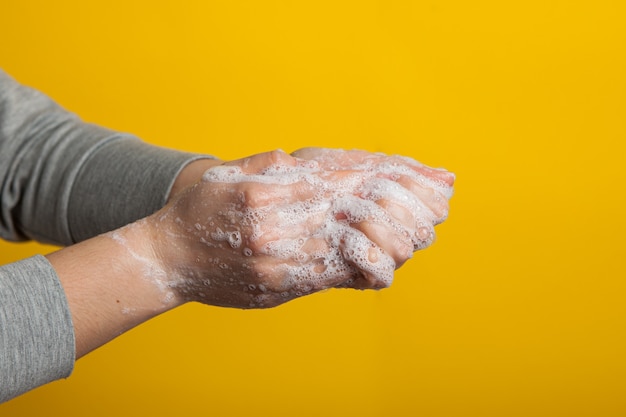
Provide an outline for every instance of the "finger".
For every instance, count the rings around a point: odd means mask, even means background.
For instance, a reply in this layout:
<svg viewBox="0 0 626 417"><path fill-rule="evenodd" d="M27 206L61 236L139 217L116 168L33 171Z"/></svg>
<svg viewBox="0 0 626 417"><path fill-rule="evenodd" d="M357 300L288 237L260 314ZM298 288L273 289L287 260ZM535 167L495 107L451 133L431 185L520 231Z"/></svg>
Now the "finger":
<svg viewBox="0 0 626 417"><path fill-rule="evenodd" d="M404 205L399 204L394 200L382 198L375 201L381 208L403 226L407 233L411 235L415 233L416 219L417 216L422 215L423 209L413 207L412 211Z"/></svg>
<svg viewBox="0 0 626 417"><path fill-rule="evenodd" d="M344 288L375 289L388 287L393 279L394 261L359 231L346 225L328 240L324 239L311 239L302 246L310 256L308 262L303 263L291 260L286 268L290 271L287 275L291 277L282 282L285 287L296 288L301 294L314 292L330 288Z"/></svg>
<svg viewBox="0 0 626 417"><path fill-rule="evenodd" d="M406 165L412 169L412 170L421 175L450 187L454 185L455 175L443 168L434 168L421 163L412 158L405 156L395 155L390 158L396 164Z"/></svg>
<svg viewBox="0 0 626 417"><path fill-rule="evenodd" d="M384 199L382 199L375 202L379 205L397 221L401 223L404 229L400 229L396 228L395 230L412 241L413 251L422 249L430 245L434 239L434 231L432 219L430 215L426 216L421 215L425 209L416 214L410 211L406 207Z"/></svg>
<svg viewBox="0 0 626 417"><path fill-rule="evenodd" d="M368 152L361 150L347 150L335 148L320 148L310 147L300 149L292 153L293 156L307 160L314 160L320 163L326 169L334 170L362 168L366 165L370 166L376 163L386 156L382 154Z"/></svg>
<svg viewBox="0 0 626 417"><path fill-rule="evenodd" d="M447 201L452 195L452 186L454 182L454 174L441 169L432 168L422 164L408 157L398 156L387 156L383 154L376 154L358 150L347 151L339 149L305 148L294 153L297 157L314 159L321 162L321 167L329 171L332 176L326 176L334 180L340 180L345 183L350 179L368 178L372 174L398 181L416 194L433 212L438 222L442 222L448 213Z"/></svg>
<svg viewBox="0 0 626 417"><path fill-rule="evenodd" d="M414 230L417 217L434 221L437 217L431 208L430 208L415 194L398 182L398 177L394 180L386 177L375 177L367 180L363 186L360 193L360 197L368 200L375 201L405 226L408 230Z"/></svg>
<svg viewBox="0 0 626 417"><path fill-rule="evenodd" d="M411 212L404 206L386 199L376 200L376 204L380 206L382 211L375 215L369 220L351 225L364 233L396 261L398 268L413 256L412 252L425 248L431 245L435 238L434 223L430 214L424 216L425 209L421 209L416 213L414 208ZM381 219L387 219L381 225Z"/></svg>
<svg viewBox="0 0 626 417"><path fill-rule="evenodd" d="M440 223L446 219L448 214L449 209L448 198L438 190L422 184L407 176L401 176L395 181L411 192L422 202L424 206L431 210L434 216L435 223Z"/></svg>
<svg viewBox="0 0 626 417"><path fill-rule="evenodd" d="M342 258L341 254L337 251L334 255L321 258L312 259L309 263L289 266L288 278L285 279L278 288L283 288L298 291L298 296L344 285L348 285L354 282L354 278L361 273L357 269Z"/></svg>
<svg viewBox="0 0 626 417"><path fill-rule="evenodd" d="M280 233L273 233L275 229L272 229L272 233L265 233L253 244L253 253L258 253L271 256L286 262L300 264L309 262L313 259L322 258L326 257L330 251L329 245L325 239L321 237L308 238L305 233L300 233L294 236L285 236Z"/></svg>
<svg viewBox="0 0 626 417"><path fill-rule="evenodd" d="M331 150L327 148L305 147L297 150L291 153L292 156L303 159L310 160L320 156L328 153Z"/></svg>
<svg viewBox="0 0 626 417"><path fill-rule="evenodd" d="M364 233L369 239L381 248L387 254L393 258L398 266L402 265L406 260L410 258L417 243L416 230L416 218L400 208L397 209L402 211L403 223L374 201L355 197L344 197L336 200L333 207L333 212L336 219L341 220Z"/></svg>
<svg viewBox="0 0 626 417"><path fill-rule="evenodd" d="M305 204L314 198L318 194L318 189L315 185L305 181L298 181L294 183L284 184L269 181L265 182L257 182L258 177L249 177L241 180L248 181L239 187L239 199L241 203L250 208L271 207L285 211L311 211L315 209L322 209L313 206L309 207Z"/></svg>
<svg viewBox="0 0 626 417"><path fill-rule="evenodd" d="M455 178L455 174L444 169L434 168L428 167L423 165L415 170L420 173L420 174L443 183L450 187L454 186Z"/></svg>
<svg viewBox="0 0 626 417"><path fill-rule="evenodd" d="M258 154L237 160L226 162L223 166L236 166L240 168L244 174L260 174L271 173L272 168L279 167L295 167L297 163L296 159L288 154L281 150L272 151Z"/></svg>
<svg viewBox="0 0 626 417"><path fill-rule="evenodd" d="M414 250L414 246L413 242L408 235L402 235L387 225L369 221L362 221L351 226L360 231L387 255L393 259L395 264L395 268L398 268L411 258ZM372 260L378 256L377 251L370 251L369 254Z"/></svg>
<svg viewBox="0 0 626 417"><path fill-rule="evenodd" d="M423 164L409 157L397 155L389 156L382 153L373 153L361 150L351 150L320 148L303 148L292 153L293 156L304 159L310 160L314 159L322 163L327 167L330 165L336 169L346 169L360 167L367 165L371 166L380 165L404 166L408 167L415 172L421 175L451 187L454 183L455 175L447 170L440 168L433 168Z"/></svg>
<svg viewBox="0 0 626 417"><path fill-rule="evenodd" d="M375 286L373 285L371 279L360 273L336 285L334 288L345 289L355 289L360 290L375 289L379 289L389 287L383 285Z"/></svg>
<svg viewBox="0 0 626 417"><path fill-rule="evenodd" d="M362 280L355 280L352 284L353 288L370 289L377 289L389 287L393 280L393 275L396 265L395 261L373 242L362 232L354 228L346 229L340 247L341 253L346 262L354 266L359 273L353 277L362 277ZM356 283L360 286L355 287Z"/></svg>

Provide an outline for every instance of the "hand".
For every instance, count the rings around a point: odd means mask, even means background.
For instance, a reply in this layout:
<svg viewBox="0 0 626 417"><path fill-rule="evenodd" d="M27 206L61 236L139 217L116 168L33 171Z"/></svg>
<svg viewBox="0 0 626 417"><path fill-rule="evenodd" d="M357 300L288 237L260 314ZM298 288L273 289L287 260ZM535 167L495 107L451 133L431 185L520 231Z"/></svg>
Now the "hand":
<svg viewBox="0 0 626 417"><path fill-rule="evenodd" d="M275 306L296 297L332 287L381 288L390 285L394 270L411 257L414 250L428 246L434 238L433 225L443 220L447 214L447 200L451 193L452 175L441 170L434 170L402 157L391 157L359 151L346 151L308 148L289 155L279 151L261 154L217 166L206 171L201 181L174 197L164 209L147 219L154 237L152 247L163 278L162 286L185 301L197 301L214 305L247 308Z"/></svg>

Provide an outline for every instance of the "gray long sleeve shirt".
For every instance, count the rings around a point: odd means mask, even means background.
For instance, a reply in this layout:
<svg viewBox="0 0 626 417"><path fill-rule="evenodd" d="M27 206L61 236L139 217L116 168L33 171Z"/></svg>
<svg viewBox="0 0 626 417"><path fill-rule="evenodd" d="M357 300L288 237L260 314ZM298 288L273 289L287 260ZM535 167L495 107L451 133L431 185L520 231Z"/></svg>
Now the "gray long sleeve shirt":
<svg viewBox="0 0 626 417"><path fill-rule="evenodd" d="M44 95L16 82L0 69L0 237L7 240L33 240L60 245L69 245L121 226L148 215L162 207L177 175L184 166L198 156L149 145L130 135L117 133L82 121L56 104ZM48 382L69 376L75 360L75 344L72 321L66 298L55 271L42 255L0 267L0 403Z"/></svg>

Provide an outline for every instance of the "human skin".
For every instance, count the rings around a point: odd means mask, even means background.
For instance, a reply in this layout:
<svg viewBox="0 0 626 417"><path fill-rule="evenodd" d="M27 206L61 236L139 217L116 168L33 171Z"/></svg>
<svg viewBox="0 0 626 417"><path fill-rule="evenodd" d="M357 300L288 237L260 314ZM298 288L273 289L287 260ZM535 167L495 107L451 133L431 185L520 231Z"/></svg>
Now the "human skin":
<svg viewBox="0 0 626 417"><path fill-rule="evenodd" d="M58 275L66 293L75 329L77 359L131 328L189 301L235 308L270 308L301 296L329 288L379 289L390 285L389 276L410 258L415 250L428 246L434 236L432 227L445 219L454 176L446 171L429 168L404 158L364 152L306 148L289 155L279 150L228 162L207 159L190 163L178 176L165 207L152 215L122 228L52 253L48 258ZM367 181L390 186L391 193L367 186ZM344 194L350 204L343 208L336 203ZM295 213L293 208L308 207Z"/></svg>

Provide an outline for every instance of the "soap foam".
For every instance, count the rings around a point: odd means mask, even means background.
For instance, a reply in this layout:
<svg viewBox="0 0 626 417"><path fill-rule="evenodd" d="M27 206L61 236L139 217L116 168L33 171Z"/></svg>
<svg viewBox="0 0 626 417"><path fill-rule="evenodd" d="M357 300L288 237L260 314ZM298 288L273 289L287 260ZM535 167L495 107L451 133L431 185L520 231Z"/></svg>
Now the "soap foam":
<svg viewBox="0 0 626 417"><path fill-rule="evenodd" d="M279 186L305 184L315 190L312 196L302 201L273 201L273 206L238 205L236 215L242 224L252 229L250 235L242 237L236 225L229 231L215 228L207 235L216 242L227 241L233 249L241 248L243 241L255 242L267 239L269 231L263 229L265 219L272 215L277 227L268 241L253 250L246 245L241 249L247 258L257 253L285 260L283 272L286 277L284 287L294 286L299 294L327 287L334 277L363 276L372 288L390 286L396 266L395 261L353 225L366 221L389 226L400 236L406 236L416 250L426 248L434 239L434 226L447 217L447 200L452 196L452 188L445 181L431 178L412 168L425 166L407 157L384 157L380 153L358 159L359 163L339 163L336 149L327 155L317 156L321 161L298 160L295 166L284 164L275 164L258 173L247 173L237 166L216 166L205 172L202 179L206 183L256 183ZM437 216L429 206L433 202L425 202L397 182L401 178L407 179L429 191L445 208L443 215ZM377 203L381 200L393 201L415 217L415 225L402 225ZM326 243L325 247L313 252L303 249L312 238ZM292 230L308 230L309 235L294 239L288 233ZM280 292L282 297L290 297L289 293ZM336 285L349 286L344 280ZM308 224L318 224L312 230Z"/></svg>

